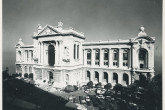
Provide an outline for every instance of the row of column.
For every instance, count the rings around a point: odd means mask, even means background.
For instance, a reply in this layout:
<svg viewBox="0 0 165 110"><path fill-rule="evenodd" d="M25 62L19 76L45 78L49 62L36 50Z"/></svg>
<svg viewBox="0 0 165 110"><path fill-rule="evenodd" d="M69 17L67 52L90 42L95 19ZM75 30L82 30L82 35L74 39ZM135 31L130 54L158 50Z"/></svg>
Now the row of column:
<svg viewBox="0 0 165 110"><path fill-rule="evenodd" d="M53 45L54 46L55 58L55 65L61 65L62 57L61 58L62 54L62 41L54 41L54 43L44 42L40 42L39 45L39 64L46 65L48 65L48 55L49 57L48 53L48 49L49 45Z"/></svg>
<svg viewBox="0 0 165 110"><path fill-rule="evenodd" d="M25 63L33 63L33 50L25 50L25 52L24 59Z"/></svg>
<svg viewBox="0 0 165 110"><path fill-rule="evenodd" d="M116 83L114 79L113 78L113 73L109 73L105 72L108 74L108 83L113 83L111 84ZM102 82L100 83L106 84L107 82L103 80L105 79L104 76L104 72L101 73L97 73L99 74L99 82ZM123 74L119 73L119 74L116 73L118 77L118 82L119 84L123 84L124 80L123 79ZM95 79L95 70L94 72L90 72L90 81L93 81L94 83L98 83ZM127 73L128 77L128 81L130 85L131 80L131 76L128 74ZM88 81L87 77L87 73L86 76L86 81Z"/></svg>
<svg viewBox="0 0 165 110"><path fill-rule="evenodd" d="M123 50L125 49L118 48L118 56L119 54L118 60L119 64L118 65L119 69L121 67L123 67ZM109 60L108 61L108 65L109 67L113 67L113 53L114 49L109 48L108 51L108 56ZM100 66L99 64L100 67L104 66L104 50L106 49L98 49L100 50L99 54L100 52L100 60L99 58L100 62ZM96 49L91 49L91 65L94 66L95 64L95 53ZM87 50L90 50L88 49L84 49L84 65L87 65ZM131 60L130 57L131 53L129 50L128 55L128 62L129 66L131 64Z"/></svg>

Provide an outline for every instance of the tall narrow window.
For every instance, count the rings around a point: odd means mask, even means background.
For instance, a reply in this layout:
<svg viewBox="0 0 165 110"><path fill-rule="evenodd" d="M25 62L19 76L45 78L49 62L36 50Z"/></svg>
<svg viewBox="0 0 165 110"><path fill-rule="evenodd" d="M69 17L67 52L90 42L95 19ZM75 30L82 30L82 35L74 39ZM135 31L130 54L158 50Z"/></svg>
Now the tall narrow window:
<svg viewBox="0 0 165 110"><path fill-rule="evenodd" d="M96 50L95 53L95 65L99 65L100 64L99 59L100 59L99 50Z"/></svg>
<svg viewBox="0 0 165 110"><path fill-rule="evenodd" d="M74 44L74 59L76 59L76 44Z"/></svg>
<svg viewBox="0 0 165 110"><path fill-rule="evenodd" d="M149 67L148 66L148 53L146 49L141 48L139 51L139 65L141 69Z"/></svg>
<svg viewBox="0 0 165 110"><path fill-rule="evenodd" d="M118 66L118 58L119 60L118 55L119 54L117 49L116 48L113 52L113 66Z"/></svg>
<svg viewBox="0 0 165 110"><path fill-rule="evenodd" d="M128 66L128 50L124 50L123 53L123 66Z"/></svg>
<svg viewBox="0 0 165 110"><path fill-rule="evenodd" d="M87 64L90 65L91 65L91 50L88 50L87 53Z"/></svg>
<svg viewBox="0 0 165 110"><path fill-rule="evenodd" d="M49 45L48 50L48 62L50 66L54 66L55 62L55 57L54 46L53 45Z"/></svg>
<svg viewBox="0 0 165 110"><path fill-rule="evenodd" d="M104 50L104 65L108 65L108 50Z"/></svg>
<svg viewBox="0 0 165 110"><path fill-rule="evenodd" d="M91 72L87 71L87 81L90 81L91 78L90 73Z"/></svg>
<svg viewBox="0 0 165 110"><path fill-rule="evenodd" d="M79 45L77 45L77 59L79 59Z"/></svg>

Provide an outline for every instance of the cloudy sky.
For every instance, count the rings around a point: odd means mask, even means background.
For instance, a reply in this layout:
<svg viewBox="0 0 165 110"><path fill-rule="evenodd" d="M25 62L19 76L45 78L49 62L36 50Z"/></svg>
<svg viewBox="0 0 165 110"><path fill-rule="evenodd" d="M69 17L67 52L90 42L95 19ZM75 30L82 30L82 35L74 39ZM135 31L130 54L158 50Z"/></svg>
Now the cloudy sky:
<svg viewBox="0 0 165 110"><path fill-rule="evenodd" d="M20 37L22 38L25 44L33 44L32 36L33 32L36 32L38 24L44 26L47 24L54 26L57 26L58 21L62 21L64 24L64 28L72 27L75 29L84 33L87 41L110 40L127 39L138 36L139 28L142 24L145 28L145 32L150 36L156 37L155 50L155 69L157 73L162 72L162 1L160 0L3 0L3 35L2 39L3 43L2 51L3 59L3 71L7 67L9 67L11 73L15 73L15 45Z"/></svg>

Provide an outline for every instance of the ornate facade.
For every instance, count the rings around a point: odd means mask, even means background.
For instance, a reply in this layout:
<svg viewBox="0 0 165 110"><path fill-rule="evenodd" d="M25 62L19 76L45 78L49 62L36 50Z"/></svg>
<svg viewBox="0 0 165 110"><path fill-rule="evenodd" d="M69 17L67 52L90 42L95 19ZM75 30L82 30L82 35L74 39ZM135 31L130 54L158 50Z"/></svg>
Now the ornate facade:
<svg viewBox="0 0 165 110"><path fill-rule="evenodd" d="M44 27L38 25L38 32L35 32L32 37L33 39L33 45L25 45L21 38L16 45L16 73L20 74L22 77L31 78L36 81L54 81L54 86L60 87L64 87L67 85L75 85L80 86L90 81L94 81L94 85L95 84L101 81L104 86L106 83L110 83L114 86L117 82L123 85L128 85L132 83L136 80L148 80L154 76L154 49L155 37L151 37L147 35L144 31L144 27L141 27L138 36L127 40L108 41L90 42L84 42L85 38L83 33L77 31L72 28L64 29L62 22L59 22L57 27L55 27L48 25Z"/></svg>

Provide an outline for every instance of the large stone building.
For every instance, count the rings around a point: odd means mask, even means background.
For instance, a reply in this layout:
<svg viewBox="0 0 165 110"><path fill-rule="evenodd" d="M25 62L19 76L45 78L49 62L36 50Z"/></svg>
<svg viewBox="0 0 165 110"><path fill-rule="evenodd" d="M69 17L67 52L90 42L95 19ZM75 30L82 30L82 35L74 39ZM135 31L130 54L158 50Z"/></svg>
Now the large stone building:
<svg viewBox="0 0 165 110"><path fill-rule="evenodd" d="M151 37L147 35L144 31L144 27L141 27L138 36L136 36L127 40L108 41L88 42L84 42L85 38L83 33L77 31L71 28L65 29L63 27L63 23L59 22L57 27L55 27L48 25L42 28L42 26L38 25L38 31L32 36L33 40L33 45L25 45L21 38L16 45L16 72L24 77L28 77L33 79L37 81L39 80L47 82L48 81L54 81L54 85L59 87L63 87L67 85L75 85L79 86L93 80L94 84L101 82L104 86L106 83L110 83L114 86L117 82L123 85L128 85L132 83L136 80L141 80L139 81L148 80L154 76L154 49L155 37Z"/></svg>

